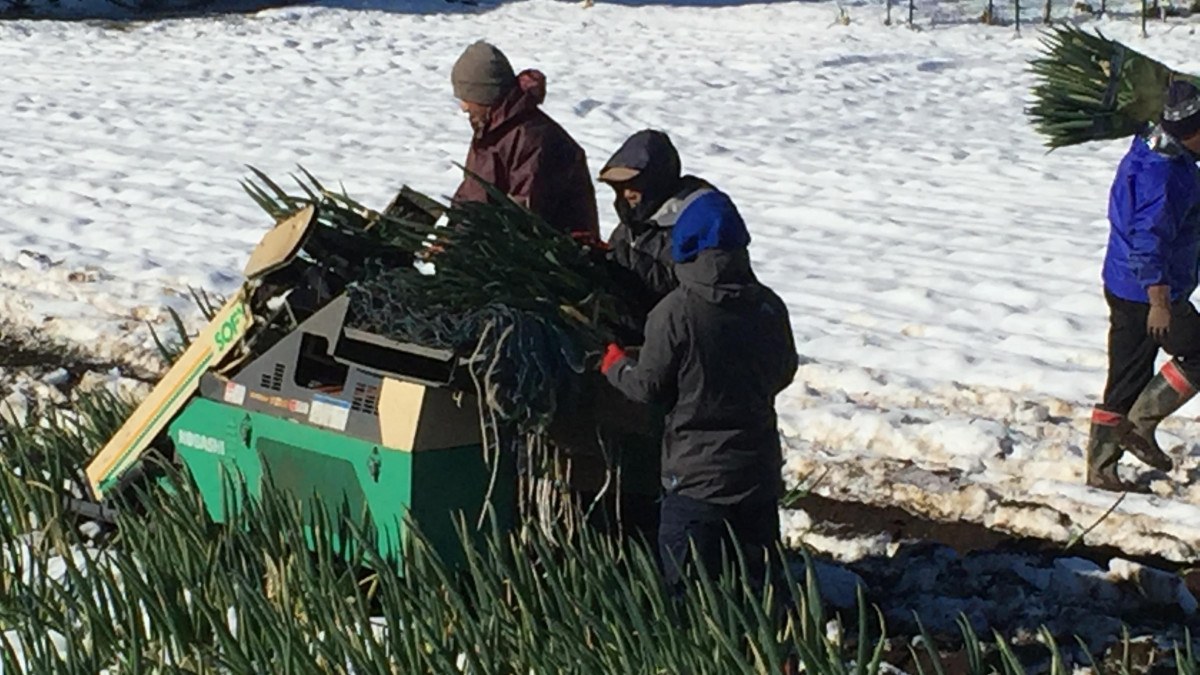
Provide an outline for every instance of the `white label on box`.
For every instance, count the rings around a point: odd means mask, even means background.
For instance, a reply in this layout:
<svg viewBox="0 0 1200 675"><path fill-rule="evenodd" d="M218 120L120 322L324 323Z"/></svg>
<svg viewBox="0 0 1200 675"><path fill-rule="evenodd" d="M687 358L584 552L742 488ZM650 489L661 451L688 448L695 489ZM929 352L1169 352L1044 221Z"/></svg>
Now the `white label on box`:
<svg viewBox="0 0 1200 675"><path fill-rule="evenodd" d="M177 437L178 443L181 445L213 454L222 456L226 454L226 448L223 440L209 436L196 433L186 430L180 430Z"/></svg>
<svg viewBox="0 0 1200 675"><path fill-rule="evenodd" d="M226 384L224 394L224 402L240 406L244 403L247 391L246 387L231 381Z"/></svg>
<svg viewBox="0 0 1200 675"><path fill-rule="evenodd" d="M341 431L346 428L351 407L351 402L315 394L310 408L308 419L313 424Z"/></svg>

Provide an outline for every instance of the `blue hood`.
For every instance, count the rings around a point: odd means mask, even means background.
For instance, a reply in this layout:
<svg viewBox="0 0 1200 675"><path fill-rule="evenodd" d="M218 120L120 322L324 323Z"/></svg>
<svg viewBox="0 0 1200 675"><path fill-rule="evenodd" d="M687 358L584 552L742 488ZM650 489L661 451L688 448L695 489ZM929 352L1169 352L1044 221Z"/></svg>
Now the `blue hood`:
<svg viewBox="0 0 1200 675"><path fill-rule="evenodd" d="M685 263L695 259L698 254L707 250L731 251L746 248L750 242L750 236L743 220L730 198L723 193L713 190L698 197L679 214L672 231L672 255L675 263Z"/></svg>

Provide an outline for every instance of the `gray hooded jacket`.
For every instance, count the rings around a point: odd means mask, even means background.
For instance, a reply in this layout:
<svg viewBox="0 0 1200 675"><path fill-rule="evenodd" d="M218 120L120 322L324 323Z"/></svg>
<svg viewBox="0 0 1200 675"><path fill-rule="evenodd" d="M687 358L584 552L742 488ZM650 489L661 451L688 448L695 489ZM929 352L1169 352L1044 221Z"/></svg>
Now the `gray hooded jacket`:
<svg viewBox="0 0 1200 675"><path fill-rule="evenodd" d="M675 275L680 285L650 312L646 327L646 340L637 360L625 358L608 371L607 377L612 384L634 401L660 403L669 407L663 446L662 483L666 491L712 503L733 504L752 496L780 496L782 458L774 403L776 395L792 381L798 362L786 307L779 297L756 279L750 268L748 253L743 249L733 251L705 250L694 261L675 265Z"/></svg>

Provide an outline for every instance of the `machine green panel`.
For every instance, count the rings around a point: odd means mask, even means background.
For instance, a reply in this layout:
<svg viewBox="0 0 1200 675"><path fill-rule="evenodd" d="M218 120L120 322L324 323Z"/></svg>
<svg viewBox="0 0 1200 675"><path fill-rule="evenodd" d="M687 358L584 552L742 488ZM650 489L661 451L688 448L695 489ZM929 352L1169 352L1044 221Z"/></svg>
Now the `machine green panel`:
<svg viewBox="0 0 1200 675"><path fill-rule="evenodd" d="M404 516L411 514L439 553L450 562L461 558L461 549L454 529L446 527L459 512L473 527L491 487L491 498L502 526L512 522L512 468L501 465L495 486L491 485L493 473L478 445L413 453L400 449L390 448L325 429L199 397L190 402L168 429L177 453L190 472L214 521L226 521L226 488L243 476L252 496L260 495L264 476L269 475L276 487L299 498L319 500L327 513L342 513L358 519L368 510L377 530L379 553L386 558L401 558ZM232 506L237 506L236 495L230 495Z"/></svg>
<svg viewBox="0 0 1200 675"><path fill-rule="evenodd" d="M486 523L483 505L488 501L494 506L497 525L505 532L515 524L513 516L516 500L514 464L508 454L502 457L493 482L493 467L480 460L482 450L478 445L448 450L415 453L412 507L423 535L435 549L441 552L462 549L459 540L459 521L463 522L469 529Z"/></svg>
<svg viewBox="0 0 1200 675"><path fill-rule="evenodd" d="M354 462L348 459L308 451L303 447L280 442L271 438L260 437L253 442L265 471L276 488L292 496L305 500L305 517L311 521L313 503L319 500L326 512L347 518L353 523L362 523L369 501L361 483Z"/></svg>

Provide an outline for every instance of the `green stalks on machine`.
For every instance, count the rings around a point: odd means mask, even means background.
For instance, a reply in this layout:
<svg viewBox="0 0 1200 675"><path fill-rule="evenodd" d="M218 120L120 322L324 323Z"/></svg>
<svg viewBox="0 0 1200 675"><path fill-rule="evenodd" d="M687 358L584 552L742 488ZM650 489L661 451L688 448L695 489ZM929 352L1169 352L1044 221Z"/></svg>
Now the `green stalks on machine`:
<svg viewBox="0 0 1200 675"><path fill-rule="evenodd" d="M114 436L89 462L86 473L94 498L101 504L143 476L143 456L155 452L180 461L194 480L212 518L224 522L246 497L260 498L269 485L321 507L306 511L372 522L381 556L399 560L405 550L407 519L413 517L439 552L452 558L457 540L454 522L513 524L533 495L540 517L574 503L569 491L602 492L608 484L650 492L657 488L657 468L643 459L657 457L659 434L654 418L597 385L596 356L622 323L641 319L625 315L614 270L596 253L497 193L492 203L445 207L406 188L380 213L366 208L343 193L333 193L305 172L299 195L290 195L257 170L257 182L244 183L247 192L276 222L249 258L245 282L175 360L172 368ZM624 467L620 447L642 462L633 481L609 481L606 474ZM432 261L432 272L413 264L422 258Z"/></svg>

